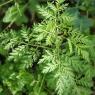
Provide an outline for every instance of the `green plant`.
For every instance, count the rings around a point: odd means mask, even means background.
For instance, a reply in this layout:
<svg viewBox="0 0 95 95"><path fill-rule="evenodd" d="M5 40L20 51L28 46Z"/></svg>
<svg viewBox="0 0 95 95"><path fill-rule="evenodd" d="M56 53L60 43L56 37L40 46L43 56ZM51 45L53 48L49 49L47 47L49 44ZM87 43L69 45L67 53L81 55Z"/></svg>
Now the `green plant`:
<svg viewBox="0 0 95 95"><path fill-rule="evenodd" d="M66 4L62 4L61 6L61 3L64 3L60 0L56 0L56 4L55 5L51 4L48 4L47 9L47 13L45 8L45 12L41 10L40 13L42 13L42 16L45 16L46 19L40 24L35 28L34 26L34 33L39 34L37 35L36 36L36 41L40 41L40 42L44 41L43 44L45 44L53 48L51 50L51 48L46 50L46 52L42 57L42 59L40 59L39 64L41 64L43 68L42 72L44 73L53 74L53 77L51 77L56 79L55 84L56 82L56 89L58 93L58 95L90 95L90 91L89 90L91 86L92 78L95 74L93 73L95 72L93 67L91 63L91 60L95 61L94 60L93 58L95 57L94 50L94 44L95 39L93 40L91 40L91 36L92 37L89 33L85 33L85 32L89 32L89 28L90 24L88 25L84 24L79 21L80 19L80 14L77 9L72 8L68 8ZM86 21L90 19L86 18L85 19L81 19L84 23L86 19ZM81 28L81 24L83 24L82 26Z"/></svg>
<svg viewBox="0 0 95 95"><path fill-rule="evenodd" d="M88 16L90 14L95 15L94 11L95 11L94 5L95 7L95 1L93 0L78 0L78 4L79 8L83 11L87 11L86 12Z"/></svg>
<svg viewBox="0 0 95 95"><path fill-rule="evenodd" d="M0 64L0 95L4 95L8 92L8 95L21 95L24 93L28 95L82 95L89 95L92 93L91 88L93 86L92 79L95 75L95 52L94 54L95 48L95 36L90 34L90 29L93 25L93 24L92 20L88 18L88 15L82 16L77 7L70 7L63 1L65 0L57 0L54 2L49 2L48 1L47 6L42 6L36 5L38 11L40 12L37 14L44 18L40 23L34 25L32 29L24 27L24 26L20 29L19 30L15 30L11 29L12 30L0 32L0 54L1 54L6 57L5 62L6 63ZM14 20L18 22L20 21L18 19L21 12L21 15L23 11L18 10L13 6L15 8L11 8L7 11L5 16L3 20L6 22L11 22L10 18L11 16L11 19L16 18L18 18ZM15 10L15 14L19 14L15 16L13 11L12 14L8 14L10 10ZM20 10L22 9L21 7Z"/></svg>

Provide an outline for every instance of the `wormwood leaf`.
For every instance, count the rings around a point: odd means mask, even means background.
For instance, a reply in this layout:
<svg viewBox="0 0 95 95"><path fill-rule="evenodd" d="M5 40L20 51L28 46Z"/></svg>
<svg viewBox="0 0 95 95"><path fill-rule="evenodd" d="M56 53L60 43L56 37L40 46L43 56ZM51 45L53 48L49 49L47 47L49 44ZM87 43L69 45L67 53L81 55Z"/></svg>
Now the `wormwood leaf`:
<svg viewBox="0 0 95 95"><path fill-rule="evenodd" d="M46 54L45 54L41 57L43 58L39 60L38 64L40 64L45 62L49 63L48 62L50 63L52 61L53 57L52 52L51 52L48 50L46 50Z"/></svg>
<svg viewBox="0 0 95 95"><path fill-rule="evenodd" d="M52 45L53 39L52 41L52 36L50 34L48 37L47 35L46 41L46 45Z"/></svg>
<svg viewBox="0 0 95 95"><path fill-rule="evenodd" d="M2 34L0 39L1 41L1 45L5 46L4 47L4 49L9 50L11 48L12 48L19 43L20 39L19 36L15 31L11 30L8 32L4 31L3 36Z"/></svg>
<svg viewBox="0 0 95 95"><path fill-rule="evenodd" d="M41 16L47 19L51 18L53 16L51 11L46 8L48 7L41 6L43 7L37 6L37 7L39 14L43 15Z"/></svg>
<svg viewBox="0 0 95 95"><path fill-rule="evenodd" d="M91 94L91 90L87 88L85 88L81 86L76 86L73 90L73 91L72 95L74 94L77 95L75 94L80 95L90 95Z"/></svg>
<svg viewBox="0 0 95 95"><path fill-rule="evenodd" d="M49 63L45 66L44 67L42 73L49 73L53 71L57 68L58 64Z"/></svg>
<svg viewBox="0 0 95 95"><path fill-rule="evenodd" d="M57 9L55 5L51 3L48 2L47 5L48 3L48 7L47 8L51 10L55 13L57 12Z"/></svg>
<svg viewBox="0 0 95 95"><path fill-rule="evenodd" d="M78 52L76 53L88 62L90 62L90 53L89 55L90 51L89 53L91 47L92 48L93 47L93 43L89 38L89 37L84 35L80 32L76 32L79 30L74 29L76 30L73 30L71 34L71 38L70 39L75 48L75 52Z"/></svg>
<svg viewBox="0 0 95 95"><path fill-rule="evenodd" d="M58 95L62 95L64 90L64 78L65 77L61 76L60 77L57 81L57 82L56 86L57 84L56 89L58 91Z"/></svg>
<svg viewBox="0 0 95 95"><path fill-rule="evenodd" d="M10 60L14 59L16 62L16 58L17 59L23 55L21 54L25 52L24 49L25 51L25 46L23 45L24 46L19 46L19 47L15 49L11 52L9 57L8 60Z"/></svg>
<svg viewBox="0 0 95 95"><path fill-rule="evenodd" d="M20 32L21 35L23 39L27 42L29 42L29 37L30 29L25 28L27 27L22 27L21 31Z"/></svg>
<svg viewBox="0 0 95 95"><path fill-rule="evenodd" d="M72 42L69 40L71 39L67 39L68 41L69 49L70 51L70 55L73 51Z"/></svg>
<svg viewBox="0 0 95 95"><path fill-rule="evenodd" d="M36 41L40 41L44 39L46 37L47 33L46 27L47 27L45 23L40 23L42 24L35 25L33 31L34 35L33 33L33 36Z"/></svg>
<svg viewBox="0 0 95 95"><path fill-rule="evenodd" d="M81 79L77 81L77 84L79 84L88 88L92 87L93 85L92 81L90 80L85 81L85 78L81 78Z"/></svg>
<svg viewBox="0 0 95 95"><path fill-rule="evenodd" d="M64 24L66 27L72 25L73 25L74 21L78 20L77 19L77 15L71 14L71 13L67 11L68 12L64 12L61 16L62 19Z"/></svg>
<svg viewBox="0 0 95 95"><path fill-rule="evenodd" d="M36 58L34 51L36 50L32 51L34 50L29 50L32 52L29 52L28 47L24 45L20 45L22 46L19 46L12 51L8 57L8 61L12 62L10 61L12 61L16 63L17 63L16 66L19 66L18 69L22 69L29 68L31 66L34 59L33 57L35 56ZM18 63L19 63L20 64L18 64Z"/></svg>
<svg viewBox="0 0 95 95"><path fill-rule="evenodd" d="M68 70L72 70L71 69L67 67L63 67L62 70L62 72L59 71L56 75L55 77L57 77L56 89L58 94L59 95L63 95L64 93L68 95L69 91L68 90L72 88L75 84L74 78L74 74L70 71Z"/></svg>
<svg viewBox="0 0 95 95"><path fill-rule="evenodd" d="M90 61L89 52L85 50L81 49L83 48L76 47L76 49L78 53L78 55L82 56L88 63Z"/></svg>

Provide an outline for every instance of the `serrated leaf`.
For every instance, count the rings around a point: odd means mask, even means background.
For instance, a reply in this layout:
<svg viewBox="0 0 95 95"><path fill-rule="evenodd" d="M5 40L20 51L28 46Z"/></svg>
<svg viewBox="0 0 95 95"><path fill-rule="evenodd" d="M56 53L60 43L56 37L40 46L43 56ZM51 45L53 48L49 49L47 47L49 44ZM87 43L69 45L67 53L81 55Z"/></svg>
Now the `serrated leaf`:
<svg viewBox="0 0 95 95"><path fill-rule="evenodd" d="M57 68L58 65L57 64L49 63L45 66L44 67L42 73L49 73L53 71Z"/></svg>

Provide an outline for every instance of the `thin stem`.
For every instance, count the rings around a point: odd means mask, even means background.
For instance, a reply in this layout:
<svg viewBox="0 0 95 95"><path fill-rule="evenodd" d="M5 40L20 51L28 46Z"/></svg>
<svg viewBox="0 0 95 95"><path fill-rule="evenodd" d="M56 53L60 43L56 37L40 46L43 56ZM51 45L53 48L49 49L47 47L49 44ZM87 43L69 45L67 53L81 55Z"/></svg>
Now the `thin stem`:
<svg viewBox="0 0 95 95"><path fill-rule="evenodd" d="M86 15L87 13L87 17L89 17L89 13L87 9Z"/></svg>
<svg viewBox="0 0 95 95"><path fill-rule="evenodd" d="M22 15L22 14L18 3L16 2L15 1L15 6L16 6L18 11L20 15L21 17Z"/></svg>
<svg viewBox="0 0 95 95"><path fill-rule="evenodd" d="M49 47L37 45L31 45L31 46L43 48L47 48Z"/></svg>
<svg viewBox="0 0 95 95"><path fill-rule="evenodd" d="M15 20L15 19L11 21L8 25L3 31L11 27Z"/></svg>
<svg viewBox="0 0 95 95"><path fill-rule="evenodd" d="M31 43L27 44L33 47L42 48L48 49L49 47L38 44L29 44Z"/></svg>
<svg viewBox="0 0 95 95"><path fill-rule="evenodd" d="M13 1L14 0L10 0L0 5L0 7L1 7Z"/></svg>
<svg viewBox="0 0 95 95"><path fill-rule="evenodd" d="M49 47L48 46L44 46L39 44L34 44L28 43L28 44L24 42L20 43L23 44L28 45L33 47L40 48L49 49Z"/></svg>
<svg viewBox="0 0 95 95"><path fill-rule="evenodd" d="M46 74L44 74L40 87L38 93L38 95L40 95L41 90L43 85Z"/></svg>

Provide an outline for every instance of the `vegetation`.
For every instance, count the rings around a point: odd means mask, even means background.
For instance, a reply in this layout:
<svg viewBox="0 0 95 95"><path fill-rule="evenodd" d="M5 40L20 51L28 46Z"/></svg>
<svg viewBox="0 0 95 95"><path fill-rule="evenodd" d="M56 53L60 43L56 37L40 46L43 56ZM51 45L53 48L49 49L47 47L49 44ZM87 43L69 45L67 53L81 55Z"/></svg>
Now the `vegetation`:
<svg viewBox="0 0 95 95"><path fill-rule="evenodd" d="M4 0L0 0L0 11L1 9L0 17L1 15L0 22L1 26L0 27L0 95L91 95L93 92L91 88L95 89L94 88L93 80L95 77L95 37L94 33L95 23L95 0L55 0L51 1L51 0L46 1L42 0L34 1L36 0L12 0L8 1Z"/></svg>

